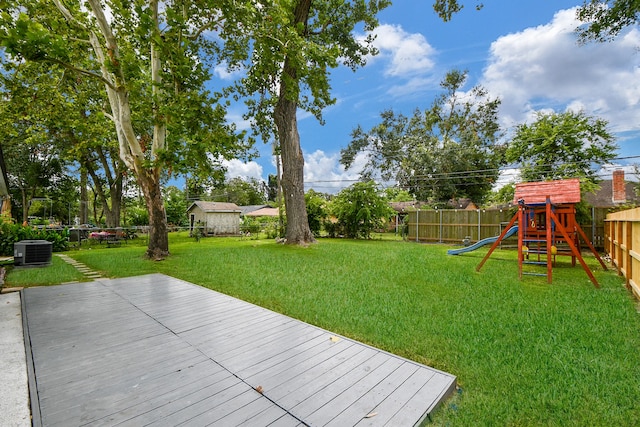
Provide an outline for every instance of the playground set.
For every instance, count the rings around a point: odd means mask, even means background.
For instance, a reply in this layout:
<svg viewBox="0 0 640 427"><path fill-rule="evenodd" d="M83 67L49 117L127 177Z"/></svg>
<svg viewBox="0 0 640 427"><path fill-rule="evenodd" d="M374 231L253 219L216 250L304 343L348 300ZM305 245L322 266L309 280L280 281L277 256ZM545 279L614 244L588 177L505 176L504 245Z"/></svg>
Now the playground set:
<svg viewBox="0 0 640 427"><path fill-rule="evenodd" d="M606 271L607 267L576 220L575 204L580 202L580 179L568 179L544 182L517 183L513 202L518 204L518 210L502 233L496 237L477 242L475 246L492 243L491 248L475 270L479 271L503 239L518 233L518 252L519 276L528 275L546 276L548 284L552 282L552 272L557 256L570 256L574 267L578 261L596 288L600 286L582 257L580 241L582 239ZM535 273L522 271L524 265L546 266L546 273ZM452 250L449 254L456 254L461 250Z"/></svg>

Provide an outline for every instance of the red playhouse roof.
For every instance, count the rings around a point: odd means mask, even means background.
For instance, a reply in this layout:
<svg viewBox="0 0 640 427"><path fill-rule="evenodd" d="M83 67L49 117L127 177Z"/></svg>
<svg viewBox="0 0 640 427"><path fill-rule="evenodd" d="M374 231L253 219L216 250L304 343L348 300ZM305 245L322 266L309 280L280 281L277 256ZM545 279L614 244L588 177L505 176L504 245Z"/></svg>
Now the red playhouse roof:
<svg viewBox="0 0 640 427"><path fill-rule="evenodd" d="M541 182L532 182L516 184L514 199L514 204L517 204L519 199L524 199L524 204L529 204L546 203L547 196L549 196L553 204L570 204L579 203L581 199L580 190L580 180L576 178L570 179Z"/></svg>

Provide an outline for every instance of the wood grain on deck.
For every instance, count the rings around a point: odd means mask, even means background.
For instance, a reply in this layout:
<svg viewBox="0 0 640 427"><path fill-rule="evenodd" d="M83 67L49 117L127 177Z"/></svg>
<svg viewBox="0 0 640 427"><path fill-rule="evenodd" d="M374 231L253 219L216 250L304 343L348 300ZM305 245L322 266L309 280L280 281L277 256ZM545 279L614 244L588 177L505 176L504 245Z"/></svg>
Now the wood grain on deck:
<svg viewBox="0 0 640 427"><path fill-rule="evenodd" d="M31 390L34 425L59 426L82 425L294 426L342 426L369 425L408 426L420 424L455 387L454 376L385 352L263 308L168 276L155 274L144 276L38 288L28 288L23 291L27 346L30 351L30 374L37 390Z"/></svg>

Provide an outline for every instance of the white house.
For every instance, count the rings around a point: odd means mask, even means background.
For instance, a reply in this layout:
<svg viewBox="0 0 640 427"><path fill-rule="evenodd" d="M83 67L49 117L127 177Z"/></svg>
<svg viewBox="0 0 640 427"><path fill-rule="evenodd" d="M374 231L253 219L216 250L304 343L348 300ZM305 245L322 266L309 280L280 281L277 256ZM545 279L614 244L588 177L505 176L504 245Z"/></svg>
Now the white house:
<svg viewBox="0 0 640 427"><path fill-rule="evenodd" d="M197 201L190 205L187 211L190 223L190 231L192 234L195 227L202 227L203 235L234 235L240 233L240 216L241 210L235 203L229 203Z"/></svg>

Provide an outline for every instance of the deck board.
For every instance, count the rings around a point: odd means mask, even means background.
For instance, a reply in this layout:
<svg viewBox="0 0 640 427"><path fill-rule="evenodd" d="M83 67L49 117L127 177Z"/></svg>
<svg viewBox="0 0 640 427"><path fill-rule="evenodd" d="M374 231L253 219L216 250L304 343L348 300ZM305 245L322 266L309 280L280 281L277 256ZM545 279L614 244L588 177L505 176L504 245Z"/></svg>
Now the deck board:
<svg viewBox="0 0 640 427"><path fill-rule="evenodd" d="M23 291L26 340L30 349L30 376L36 387L31 392L35 426L100 425L142 426L146 425L291 426L416 425L423 421L455 388L454 376L399 357L254 305L168 276L154 274L145 276L29 289Z"/></svg>

